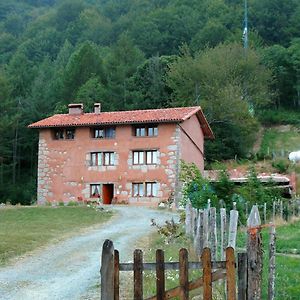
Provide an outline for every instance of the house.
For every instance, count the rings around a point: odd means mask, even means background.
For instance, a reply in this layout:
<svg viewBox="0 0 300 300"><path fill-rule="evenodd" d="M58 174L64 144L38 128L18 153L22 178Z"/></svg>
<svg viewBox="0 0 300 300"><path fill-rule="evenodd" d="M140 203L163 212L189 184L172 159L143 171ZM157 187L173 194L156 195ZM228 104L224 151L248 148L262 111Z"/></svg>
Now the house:
<svg viewBox="0 0 300 300"><path fill-rule="evenodd" d="M101 198L104 204L119 203L155 205L172 197L178 195L179 168L181 159L187 162L194 162L203 172L204 166L204 138L213 139L213 134L200 107L189 107L111 112L101 112L101 103L95 103L93 113L84 113L82 104L69 104L69 114L58 114L29 125L29 128L39 129L38 178L38 204L49 202L89 201L94 198Z"/></svg>

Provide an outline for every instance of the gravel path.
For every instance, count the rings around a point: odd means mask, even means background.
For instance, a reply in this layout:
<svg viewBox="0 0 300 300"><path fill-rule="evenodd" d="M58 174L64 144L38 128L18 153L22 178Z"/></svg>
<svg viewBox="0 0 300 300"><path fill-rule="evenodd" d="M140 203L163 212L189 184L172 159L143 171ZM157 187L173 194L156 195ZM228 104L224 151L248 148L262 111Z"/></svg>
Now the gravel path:
<svg viewBox="0 0 300 300"><path fill-rule="evenodd" d="M120 257L121 261L127 261L132 260L132 254L136 242L155 229L149 225L152 217L160 223L176 215L175 213L138 207L119 207L112 208L119 214L100 228L94 228L83 234L68 239L55 245L51 245L35 252L33 256L28 256L11 266L0 268L0 299L26 300L43 299L89 299L93 298L89 292L99 283L100 258L102 245L105 239L110 239L114 242L115 248L120 251Z"/></svg>

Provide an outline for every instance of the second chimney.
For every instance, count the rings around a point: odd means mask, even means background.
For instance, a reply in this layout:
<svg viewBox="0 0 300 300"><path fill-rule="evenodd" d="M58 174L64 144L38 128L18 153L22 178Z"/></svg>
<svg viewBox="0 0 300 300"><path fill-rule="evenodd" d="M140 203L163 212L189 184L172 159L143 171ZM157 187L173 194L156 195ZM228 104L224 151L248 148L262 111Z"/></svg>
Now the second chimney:
<svg viewBox="0 0 300 300"><path fill-rule="evenodd" d="M101 103L95 103L94 106L94 113L97 114L101 113Z"/></svg>

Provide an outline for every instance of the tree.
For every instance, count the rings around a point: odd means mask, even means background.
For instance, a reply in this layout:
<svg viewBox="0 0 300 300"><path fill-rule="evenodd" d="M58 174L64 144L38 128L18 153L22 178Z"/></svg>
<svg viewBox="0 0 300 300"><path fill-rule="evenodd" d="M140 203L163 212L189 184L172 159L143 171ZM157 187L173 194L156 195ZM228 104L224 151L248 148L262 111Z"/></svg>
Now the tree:
<svg viewBox="0 0 300 300"><path fill-rule="evenodd" d="M96 45L90 42L86 42L81 45L75 51L71 56L66 67L63 77L64 82L63 101L67 101L69 102L74 100L79 88L88 81L91 77L98 77L101 82L104 77L103 63Z"/></svg>
<svg viewBox="0 0 300 300"><path fill-rule="evenodd" d="M170 101L172 90L167 86L166 81L166 74L169 69L168 64L175 61L176 57L174 56L163 56L159 57L155 56L147 60L141 65L130 79L129 84L130 93L132 101L132 107L138 107L142 109L151 108L157 108L168 107Z"/></svg>
<svg viewBox="0 0 300 300"><path fill-rule="evenodd" d="M129 84L128 80L136 71L138 67L144 60L144 56L142 52L135 46L133 42L128 35L124 34L119 39L116 44L111 49L106 58L105 63L106 82L105 85L106 90L105 95L106 103L104 103L104 107L108 110L116 110L114 109L122 110L127 109L131 102L129 91Z"/></svg>
<svg viewBox="0 0 300 300"><path fill-rule="evenodd" d="M208 48L199 52L193 57L187 49L183 49L182 56L175 62L170 65L167 82L169 86L173 91L173 97L172 106L201 105L213 129L217 131L222 142L214 153L210 153L210 159L213 159L214 155L228 157L223 154L224 148L230 149L232 146L231 142L236 139L238 147L235 153L230 153L231 157L232 155L245 156L254 140L257 127L257 123L251 112L252 107L257 110L267 104L270 100L269 86L271 81L271 74L265 67L261 65L259 56L255 51L250 49L246 56L242 47L237 44L219 45L212 49Z"/></svg>

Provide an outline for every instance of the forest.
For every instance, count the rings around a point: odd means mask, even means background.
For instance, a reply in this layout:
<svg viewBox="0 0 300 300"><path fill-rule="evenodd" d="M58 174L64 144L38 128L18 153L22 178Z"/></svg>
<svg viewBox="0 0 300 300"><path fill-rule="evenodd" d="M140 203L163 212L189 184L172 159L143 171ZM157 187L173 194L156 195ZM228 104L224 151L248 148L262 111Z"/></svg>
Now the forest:
<svg viewBox="0 0 300 300"><path fill-rule="evenodd" d="M300 109L300 2L296 0L248 0L248 30L249 48L242 47L245 36L244 11L244 1L229 0L27 0L7 0L0 3L0 202L31 204L34 200L36 184L38 133L27 128L28 124L54 114L66 112L67 104L75 102L84 103L85 111L91 110L94 102L101 102L104 111L201 105L216 137L215 141L206 142L206 161L247 157L254 142L261 116L267 111L283 110L294 111Z"/></svg>

